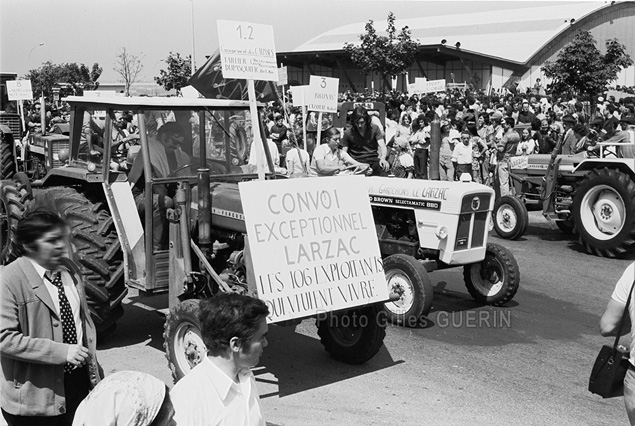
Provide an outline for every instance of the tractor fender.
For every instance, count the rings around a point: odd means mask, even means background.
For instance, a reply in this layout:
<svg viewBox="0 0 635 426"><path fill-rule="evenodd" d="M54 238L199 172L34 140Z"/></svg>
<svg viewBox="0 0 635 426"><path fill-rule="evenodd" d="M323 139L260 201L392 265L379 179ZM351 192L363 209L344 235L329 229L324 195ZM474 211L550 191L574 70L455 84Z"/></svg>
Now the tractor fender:
<svg viewBox="0 0 635 426"><path fill-rule="evenodd" d="M596 169L600 169L604 168L615 169L630 176L635 181L635 162L633 159L625 158L614 158L609 161L603 160L587 160L582 162L574 169L574 173L589 171Z"/></svg>

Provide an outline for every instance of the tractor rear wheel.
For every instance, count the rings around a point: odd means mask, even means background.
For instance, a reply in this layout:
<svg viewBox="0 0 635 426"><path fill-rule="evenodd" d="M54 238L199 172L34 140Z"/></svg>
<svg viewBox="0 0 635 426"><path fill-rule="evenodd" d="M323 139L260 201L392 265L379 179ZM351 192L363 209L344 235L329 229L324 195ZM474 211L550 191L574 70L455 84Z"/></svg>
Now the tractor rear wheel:
<svg viewBox="0 0 635 426"><path fill-rule="evenodd" d="M318 318L316 322L318 327L318 334L325 349L333 358L351 364L361 364L369 360L379 352L386 334L386 323L383 319L382 304L375 304L328 314L323 318Z"/></svg>
<svg viewBox="0 0 635 426"><path fill-rule="evenodd" d="M388 320L398 325L415 326L420 324L420 319L429 313L432 305L433 293L432 283L424 266L414 257L402 254L394 254L384 259L383 264L389 292L399 294L399 300L385 302L384 307Z"/></svg>
<svg viewBox="0 0 635 426"><path fill-rule="evenodd" d="M9 263L14 260L17 256L13 242L18 221L24 216L26 208L26 204L33 198L29 186L16 180L4 180L0 182L0 264L4 265Z"/></svg>
<svg viewBox="0 0 635 426"><path fill-rule="evenodd" d="M635 184L629 175L614 169L603 168L594 170L587 174L576 190L573 200L573 210L574 232L578 237L580 243L588 252L598 256L615 257L626 253L635 243Z"/></svg>
<svg viewBox="0 0 635 426"><path fill-rule="evenodd" d="M521 200L513 196L504 196L496 201L493 212L493 224L496 232L501 238L515 240L521 237L526 231L528 224L528 212L526 207Z"/></svg>
<svg viewBox="0 0 635 426"><path fill-rule="evenodd" d="M207 354L207 349L203 341L201 331L201 325L198 316L200 300L196 299L190 299L182 302L171 309L166 319L164 330L164 347L167 360L175 384L179 380L205 358Z"/></svg>
<svg viewBox="0 0 635 426"><path fill-rule="evenodd" d="M490 305L496 306L500 306L509 301L513 298L519 288L520 274L518 265L512 253L502 246L492 243L488 243L484 260L478 263L464 266L464 281L469 293L476 301Z"/></svg>
<svg viewBox="0 0 635 426"><path fill-rule="evenodd" d="M96 199L73 188L53 187L35 193L34 202L29 205L29 211L44 207L57 213L67 222L71 232L72 256L81 269L90 311L98 332L101 336L114 329L116 322L123 314L122 302L127 293L124 280L124 272L123 255L113 219L104 201Z"/></svg>
<svg viewBox="0 0 635 426"><path fill-rule="evenodd" d="M11 179L16 172L16 160L14 152L14 138L12 133L5 133L0 130L0 179Z"/></svg>

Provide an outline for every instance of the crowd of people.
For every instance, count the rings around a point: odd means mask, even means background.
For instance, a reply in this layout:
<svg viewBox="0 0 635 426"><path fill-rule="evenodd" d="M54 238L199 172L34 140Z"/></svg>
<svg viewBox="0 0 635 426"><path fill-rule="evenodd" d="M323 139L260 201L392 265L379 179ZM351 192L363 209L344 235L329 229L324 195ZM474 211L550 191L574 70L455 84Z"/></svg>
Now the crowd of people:
<svg viewBox="0 0 635 426"><path fill-rule="evenodd" d="M365 103L382 101L386 107L386 118L383 124L375 111L370 111L369 131L372 136L366 149L350 148L348 144L363 135L363 130L355 122L358 112L353 112L349 128L345 131L338 148L333 150L329 165L321 173L312 157L317 144L329 144L329 130L335 120L325 113L321 123L317 123L317 113L309 113L305 126L309 128L322 125L322 140L318 143L308 143L305 149L311 165L308 175L331 175L336 166L346 170L353 160L369 165L369 173L407 178L425 179L429 177L429 159L431 122L436 119L440 121L441 139L439 169L442 180L455 180L465 173L478 183L493 184L495 176L501 181L501 191L506 192L510 157L534 154L551 154L556 148L559 154L595 156L600 155L598 142L621 144L610 156L634 157L632 145L635 141L635 96L618 99L601 97L594 98L593 109L589 98L556 98L547 95L541 87L534 87L524 93L510 92L503 94L498 92L488 95L481 91L456 91L446 93L408 96L398 92L353 93L345 92L340 95L340 101ZM275 141L284 166L286 151L302 146L303 135L301 109L294 106L290 97L286 110L276 103L270 105L269 122L275 121L276 129L284 128L284 138ZM337 153L341 151L349 153L350 160ZM282 134L275 129L274 135Z"/></svg>

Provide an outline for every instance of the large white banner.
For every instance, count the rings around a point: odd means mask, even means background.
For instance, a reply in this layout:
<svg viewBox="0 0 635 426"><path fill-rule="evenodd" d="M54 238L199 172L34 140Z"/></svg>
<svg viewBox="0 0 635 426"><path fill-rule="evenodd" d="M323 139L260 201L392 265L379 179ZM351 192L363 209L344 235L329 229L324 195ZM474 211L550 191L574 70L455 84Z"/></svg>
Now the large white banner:
<svg viewBox="0 0 635 426"><path fill-rule="evenodd" d="M362 176L342 176L335 178L319 178L240 182L239 186L258 295L268 306L271 312L268 322L272 323L387 300L388 292L366 185Z"/></svg>
<svg viewBox="0 0 635 426"><path fill-rule="evenodd" d="M278 81L278 72L273 29L271 25L256 24L247 22L218 20L217 23L223 79L245 79L271 81Z"/></svg>

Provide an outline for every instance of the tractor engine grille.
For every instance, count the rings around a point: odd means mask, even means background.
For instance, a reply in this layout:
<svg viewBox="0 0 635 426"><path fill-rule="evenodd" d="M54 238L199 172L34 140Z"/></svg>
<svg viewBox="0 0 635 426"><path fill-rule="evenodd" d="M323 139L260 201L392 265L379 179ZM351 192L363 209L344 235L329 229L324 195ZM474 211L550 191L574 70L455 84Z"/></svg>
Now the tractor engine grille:
<svg viewBox="0 0 635 426"><path fill-rule="evenodd" d="M461 212L459 216L454 250L457 251L483 247L486 240L486 235L489 231L488 228L490 197L489 193L477 193L464 196L461 205Z"/></svg>
<svg viewBox="0 0 635 426"><path fill-rule="evenodd" d="M12 130L13 136L15 140L19 140L22 138L21 129L21 124L19 115L13 114L2 113L0 116L0 123L7 126Z"/></svg>

